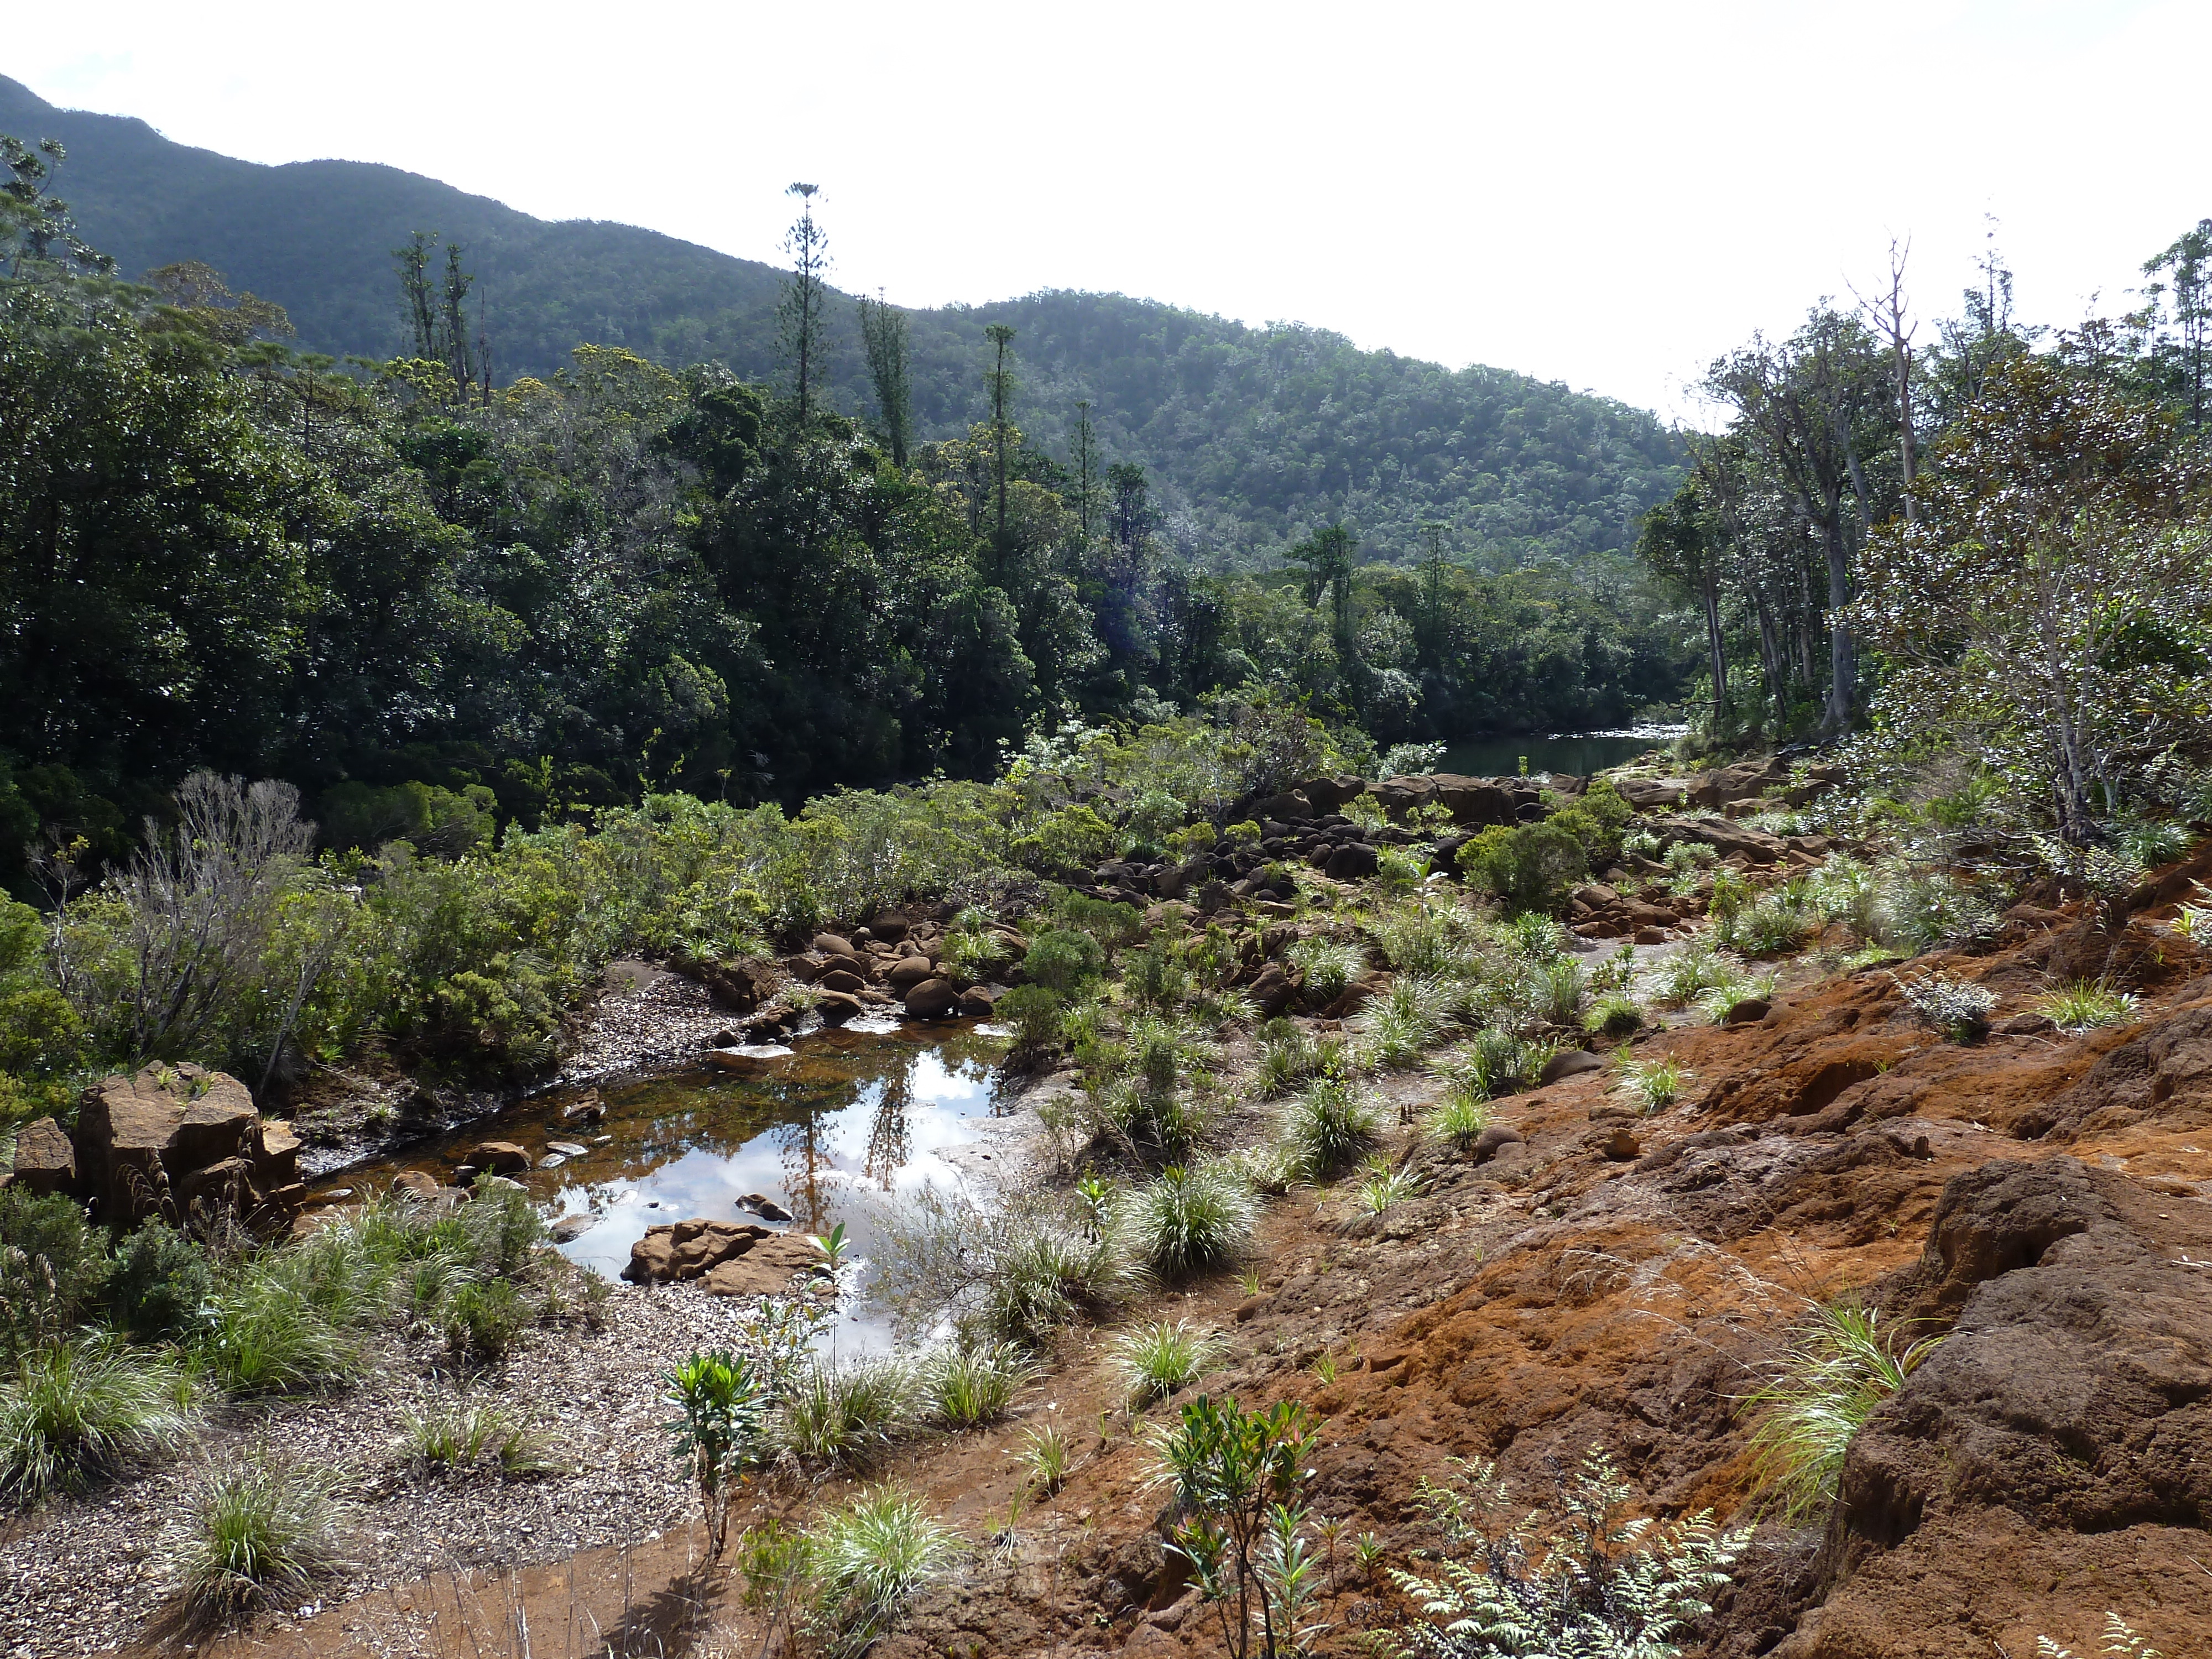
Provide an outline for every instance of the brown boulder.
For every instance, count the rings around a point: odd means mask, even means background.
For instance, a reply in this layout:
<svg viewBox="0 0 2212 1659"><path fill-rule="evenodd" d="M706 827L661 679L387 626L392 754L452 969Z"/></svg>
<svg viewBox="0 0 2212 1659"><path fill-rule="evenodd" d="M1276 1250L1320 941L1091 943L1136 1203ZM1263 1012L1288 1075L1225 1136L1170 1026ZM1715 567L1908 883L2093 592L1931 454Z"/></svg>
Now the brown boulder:
<svg viewBox="0 0 2212 1659"><path fill-rule="evenodd" d="M961 1013L967 1018L988 1018L994 1011L998 994L986 987L972 987L962 994L960 1006Z"/></svg>
<svg viewBox="0 0 2212 1659"><path fill-rule="evenodd" d="M789 1288L793 1277L812 1271L820 1262L819 1254L803 1240L786 1236L771 1236L757 1243L741 1254L721 1261L704 1274L704 1289L715 1297L775 1295Z"/></svg>
<svg viewBox="0 0 2212 1659"><path fill-rule="evenodd" d="M915 984L904 994L905 1012L913 1018L932 1019L943 1018L953 1012L958 1004L958 994L949 981L942 978L929 978Z"/></svg>
<svg viewBox="0 0 2212 1659"><path fill-rule="evenodd" d="M1317 816L1317 810L1312 799L1301 791L1293 789L1256 801L1251 808L1252 816L1257 818L1279 820L1288 823L1308 819Z"/></svg>
<svg viewBox="0 0 2212 1659"><path fill-rule="evenodd" d="M735 961L709 961L700 965L699 976L716 1005L736 1013L750 1013L775 995L781 983L777 969L766 963L738 960Z"/></svg>
<svg viewBox="0 0 2212 1659"><path fill-rule="evenodd" d="M1249 995L1265 1017L1273 1018L1281 1014L1297 994L1297 985L1280 964L1271 963L1261 969L1249 988Z"/></svg>
<svg viewBox="0 0 2212 1659"><path fill-rule="evenodd" d="M865 1006L859 998L849 993L834 989L818 991L814 1005L814 1011L825 1025L841 1025L865 1012Z"/></svg>
<svg viewBox="0 0 2212 1659"><path fill-rule="evenodd" d="M508 1175L528 1170L532 1166L532 1161L528 1152L521 1146L513 1142L495 1140L480 1143L472 1149L468 1163L476 1169L501 1175Z"/></svg>
<svg viewBox="0 0 2212 1659"><path fill-rule="evenodd" d="M28 1122L18 1133L14 1167L14 1183L41 1194L71 1191L76 1184L76 1152L69 1138L50 1116Z"/></svg>
<svg viewBox="0 0 2212 1659"><path fill-rule="evenodd" d="M1566 1077L1604 1070L1606 1063L1598 1054L1587 1050L1569 1048L1554 1054L1542 1067L1538 1079L1539 1086L1549 1085Z"/></svg>
<svg viewBox="0 0 2212 1659"><path fill-rule="evenodd" d="M147 1066L134 1077L110 1076L88 1091L82 1105L74 1141L81 1181L104 1222L126 1227L173 1204L175 1182L201 1168L251 1153L256 1115L248 1090L234 1078L193 1065Z"/></svg>
<svg viewBox="0 0 2212 1659"><path fill-rule="evenodd" d="M885 981L893 990L902 996L915 986L938 976L935 964L925 954L902 957L888 972Z"/></svg>
<svg viewBox="0 0 2212 1659"><path fill-rule="evenodd" d="M1354 842L1338 847L1330 853L1322 869L1323 874L1334 880L1356 880L1373 876L1378 867L1378 855L1375 848L1363 842Z"/></svg>
<svg viewBox="0 0 2212 1659"><path fill-rule="evenodd" d="M404 1169L396 1173L390 1184L390 1189L394 1195L417 1200L435 1200L446 1189L435 1177L424 1171L415 1169Z"/></svg>
<svg viewBox="0 0 2212 1659"><path fill-rule="evenodd" d="M823 990L849 994L856 994L866 988L866 981L861 975L844 968L836 968L820 975L815 981L817 988Z"/></svg>
<svg viewBox="0 0 2212 1659"><path fill-rule="evenodd" d="M244 1157L231 1157L184 1173L172 1184L176 1205L181 1215L190 1215L194 1210L246 1212L255 1207L257 1197L252 1182L252 1164Z"/></svg>
<svg viewBox="0 0 2212 1659"><path fill-rule="evenodd" d="M843 937L825 932L816 934L811 942L811 949L828 956L851 958L856 954L852 942Z"/></svg>
<svg viewBox="0 0 2212 1659"><path fill-rule="evenodd" d="M297 1161L301 1144L290 1126L278 1120L262 1119L258 1121L255 1156L255 1184L264 1191L271 1193L298 1181Z"/></svg>

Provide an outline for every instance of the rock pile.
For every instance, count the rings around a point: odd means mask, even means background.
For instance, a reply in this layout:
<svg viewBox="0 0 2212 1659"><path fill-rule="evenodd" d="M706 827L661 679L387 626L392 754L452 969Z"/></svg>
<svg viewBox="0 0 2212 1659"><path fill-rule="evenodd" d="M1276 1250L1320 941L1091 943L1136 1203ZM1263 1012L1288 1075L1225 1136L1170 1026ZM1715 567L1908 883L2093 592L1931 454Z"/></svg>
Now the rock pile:
<svg viewBox="0 0 2212 1659"><path fill-rule="evenodd" d="M244 1084L225 1073L188 1064L147 1066L133 1077L111 1075L86 1092L73 1135L48 1118L31 1122L20 1133L13 1182L40 1192L69 1194L87 1202L101 1222L124 1228L155 1216L178 1220L194 1211L227 1209L257 1224L277 1222L298 1209L307 1198L296 1170L300 1143L288 1125L260 1117Z"/></svg>
<svg viewBox="0 0 2212 1659"><path fill-rule="evenodd" d="M622 1277L641 1286L702 1279L708 1292L720 1296L771 1295L787 1290L794 1276L814 1268L822 1258L808 1243L754 1222L693 1218L653 1227L632 1246L631 1259Z"/></svg>

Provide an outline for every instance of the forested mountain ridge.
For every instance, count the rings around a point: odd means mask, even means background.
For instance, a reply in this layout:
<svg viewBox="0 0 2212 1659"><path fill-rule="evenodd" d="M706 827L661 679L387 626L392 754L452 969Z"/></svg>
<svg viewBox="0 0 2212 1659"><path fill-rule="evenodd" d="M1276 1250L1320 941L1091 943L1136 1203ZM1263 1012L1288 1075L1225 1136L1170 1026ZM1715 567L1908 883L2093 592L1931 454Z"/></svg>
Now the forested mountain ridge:
<svg viewBox="0 0 2212 1659"><path fill-rule="evenodd" d="M1305 532L1342 518L1359 532L1362 557L1401 562L1418 550L1424 522L1441 522L1451 553L1487 569L1626 550L1640 515L1679 483L1681 441L1648 413L1508 371L1479 367L1453 371L1296 324L1258 327L1124 295L1050 291L997 303L908 312L915 420L921 438L958 437L988 412L981 365L989 325L1017 329L1013 419L1044 453L1065 455L1078 399L1088 399L1106 457L1145 465L1154 477L1163 535L1182 556L1226 567L1261 563ZM579 343L619 344L673 368L714 357L754 381L778 377L780 271L632 226L590 222L550 222L384 165L326 160L268 167L174 143L136 119L59 110L0 76L0 131L63 140L70 152L56 180L88 241L113 255L125 276L189 258L288 310L303 349L388 357L404 345L390 251L418 229L463 246L477 281L496 379L550 376ZM827 323L830 407L863 416L872 410L853 301L834 293Z"/></svg>

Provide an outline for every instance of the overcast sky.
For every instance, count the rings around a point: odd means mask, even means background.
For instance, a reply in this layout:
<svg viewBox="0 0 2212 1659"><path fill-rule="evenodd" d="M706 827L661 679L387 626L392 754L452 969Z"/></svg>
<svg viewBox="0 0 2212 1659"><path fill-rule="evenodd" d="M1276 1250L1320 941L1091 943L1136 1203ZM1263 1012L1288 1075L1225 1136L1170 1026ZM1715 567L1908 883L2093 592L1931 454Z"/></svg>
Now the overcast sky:
<svg viewBox="0 0 2212 1659"><path fill-rule="evenodd" d="M173 139L264 162L333 156L394 163L544 216L626 220L753 258L776 259L793 179L818 182L839 285L915 305L991 299L1048 287L1123 290L1248 320L1298 319L1420 358L1504 366L1698 422L1692 386L1708 361L1757 328L1785 332L1814 301L1878 281L1892 236L1911 239L1911 286L1924 316L1952 312L1994 216L2025 315L2058 325L2130 303L2141 262L2212 210L2200 79L2212 56L2212 5L2196 3L1400 4L819 5L635 0L625 4L108 3L11 33L1 67L59 105L143 117Z"/></svg>

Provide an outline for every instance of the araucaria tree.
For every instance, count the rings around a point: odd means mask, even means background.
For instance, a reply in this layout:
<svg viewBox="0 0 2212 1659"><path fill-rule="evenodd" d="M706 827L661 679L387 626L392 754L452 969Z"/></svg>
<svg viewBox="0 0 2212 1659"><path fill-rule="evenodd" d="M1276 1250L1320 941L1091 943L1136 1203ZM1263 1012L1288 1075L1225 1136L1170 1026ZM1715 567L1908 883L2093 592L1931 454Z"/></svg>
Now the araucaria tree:
<svg viewBox="0 0 2212 1659"><path fill-rule="evenodd" d="M824 319L829 259L826 234L812 218L811 207L818 185L795 181L786 193L800 198L800 215L786 234L785 251L793 262L792 276L787 284L780 313L783 348L792 372L795 412L802 423L811 416L826 376Z"/></svg>

